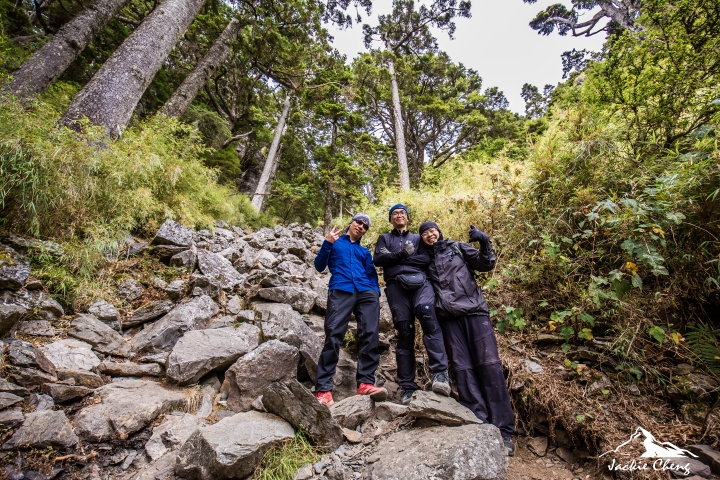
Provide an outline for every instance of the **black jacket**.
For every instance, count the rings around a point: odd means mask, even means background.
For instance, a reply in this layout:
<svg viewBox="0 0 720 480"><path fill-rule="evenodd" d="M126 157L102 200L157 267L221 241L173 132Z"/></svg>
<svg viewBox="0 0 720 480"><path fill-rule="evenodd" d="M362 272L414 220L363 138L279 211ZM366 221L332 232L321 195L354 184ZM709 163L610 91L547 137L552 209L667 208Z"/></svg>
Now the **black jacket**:
<svg viewBox="0 0 720 480"><path fill-rule="evenodd" d="M440 316L455 316L473 314L489 315L488 307L483 295L476 283L472 270L483 272L492 270L496 263L496 256L491 244L481 246L481 250L476 249L467 243L440 240L431 247L427 247L430 252L431 262L428 268L428 276L435 290L436 308Z"/></svg>
<svg viewBox="0 0 720 480"><path fill-rule="evenodd" d="M377 241L374 253L373 262L375 266L383 267L383 276L386 284L393 284L397 275L404 273L415 273L424 272L427 267L430 263L430 257L424 245L421 241L420 235L410 233L406 230L405 232L401 233L394 228L392 232L380 235ZM409 255L403 249L404 244L408 240L412 242L416 250L413 255Z"/></svg>

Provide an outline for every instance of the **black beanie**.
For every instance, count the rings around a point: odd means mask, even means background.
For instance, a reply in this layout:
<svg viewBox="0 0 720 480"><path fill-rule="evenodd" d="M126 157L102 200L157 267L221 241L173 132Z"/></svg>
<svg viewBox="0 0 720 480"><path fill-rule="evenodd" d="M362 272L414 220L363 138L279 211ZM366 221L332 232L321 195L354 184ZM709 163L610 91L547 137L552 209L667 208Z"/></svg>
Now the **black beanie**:
<svg viewBox="0 0 720 480"><path fill-rule="evenodd" d="M439 233L439 238L442 239L442 233L438 225L434 222L430 221L425 221L427 222L422 223L419 228L419 234L421 235L427 230L431 228L432 228L436 229Z"/></svg>

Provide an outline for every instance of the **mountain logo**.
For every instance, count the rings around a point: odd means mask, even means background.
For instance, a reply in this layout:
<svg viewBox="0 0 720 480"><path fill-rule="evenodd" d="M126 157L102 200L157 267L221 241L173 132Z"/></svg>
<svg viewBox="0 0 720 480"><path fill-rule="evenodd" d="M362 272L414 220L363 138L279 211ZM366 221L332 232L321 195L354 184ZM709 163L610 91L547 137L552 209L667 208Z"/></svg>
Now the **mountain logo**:
<svg viewBox="0 0 720 480"><path fill-rule="evenodd" d="M667 458L688 457L699 458L691 452L687 450L680 448L669 442L660 442L648 431L641 427L638 427L628 440L617 447L616 449L606 452L599 456L599 458L611 453L620 453L621 449L640 437L645 436L642 442L645 452L639 457L644 458Z"/></svg>

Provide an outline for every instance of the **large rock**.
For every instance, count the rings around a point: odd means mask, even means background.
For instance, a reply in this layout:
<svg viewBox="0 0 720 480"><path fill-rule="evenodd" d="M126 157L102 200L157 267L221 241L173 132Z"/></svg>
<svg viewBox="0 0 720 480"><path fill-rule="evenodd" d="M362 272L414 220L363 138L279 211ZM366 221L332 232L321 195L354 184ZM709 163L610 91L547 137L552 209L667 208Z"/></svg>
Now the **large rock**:
<svg viewBox="0 0 720 480"><path fill-rule="evenodd" d="M99 375L89 371L81 369L59 369L57 371L57 378L60 380L67 380L72 379L75 383L75 384L93 389L98 388L105 383Z"/></svg>
<svg viewBox="0 0 720 480"><path fill-rule="evenodd" d="M188 301L177 306L166 315L134 336L131 341L134 353L154 353L171 350L180 337L188 331L203 329L211 318L218 312L219 308L210 297L204 295Z"/></svg>
<svg viewBox="0 0 720 480"><path fill-rule="evenodd" d="M43 320L25 320L18 326L17 333L30 336L44 336L51 337L55 335L56 333L50 322Z"/></svg>
<svg viewBox="0 0 720 480"><path fill-rule="evenodd" d="M221 287L225 290L232 290L236 285L240 284L244 281L244 277L234 268L231 262L222 256L206 250L198 250L197 254L198 260L198 265L201 272L208 277L217 279Z"/></svg>
<svg viewBox="0 0 720 480"><path fill-rule="evenodd" d="M164 374L164 370L162 366L156 363L141 363L141 364L130 362L117 362L103 361L96 369L103 374L111 376L136 377L141 377L148 376L159 377Z"/></svg>
<svg viewBox="0 0 720 480"><path fill-rule="evenodd" d="M356 395L357 387L357 382L356 378L357 366L356 362L345 349L341 349L335 375L332 380L333 384L333 398L336 402L343 399Z"/></svg>
<svg viewBox="0 0 720 480"><path fill-rule="evenodd" d="M68 331L68 335L91 344L95 350L101 353L125 357L130 356L131 345L116 331L92 315L86 314L80 314L72 321Z"/></svg>
<svg viewBox="0 0 720 480"><path fill-rule="evenodd" d="M78 444L78 437L73 431L72 427L66 417L64 412L59 410L45 410L27 414L26 418L23 424L8 441L3 444L3 449L22 448L22 447L43 448L49 447L58 448L68 448Z"/></svg>
<svg viewBox="0 0 720 480"><path fill-rule="evenodd" d="M134 302L143 296L145 292L145 289L138 281L131 277L127 277L119 283L116 289L116 295L120 298L128 302Z"/></svg>
<svg viewBox="0 0 720 480"><path fill-rule="evenodd" d="M166 412L172 408L185 406L187 400L182 391L174 390L169 390L152 381L138 380L127 380L122 382L109 384L99 388L95 393L102 402L85 407L77 413L75 420L75 428L78 434L87 441L94 442L106 441L118 435L126 436L145 427L159 415Z"/></svg>
<svg viewBox="0 0 720 480"><path fill-rule="evenodd" d="M457 427L435 427L418 430L402 430L379 442L376 450L381 459L369 465L369 478L373 480L418 479L458 480L462 479L483 480L501 480L505 478L508 467L508 459L499 430L494 425L485 424L481 425L468 425Z"/></svg>
<svg viewBox="0 0 720 480"><path fill-rule="evenodd" d="M254 306L255 311L260 313L260 325L265 339L277 339L294 346L298 348L303 360L301 365L314 382L317 369L317 364L322 348L321 341L304 321L302 316L292 309L288 304L259 304Z"/></svg>
<svg viewBox="0 0 720 480"><path fill-rule="evenodd" d="M408 415L417 418L423 418L436 421L449 426L455 426L469 424L481 424L482 422L466 407L451 398L431 392L416 390L413 394L412 399L408 407Z"/></svg>
<svg viewBox="0 0 720 480"><path fill-rule="evenodd" d="M274 415L252 411L238 414L223 419L214 425L196 430L179 451L175 472L179 477L203 480L212 480L224 478L244 478L252 474L267 450L294 437L294 430L287 422Z"/></svg>
<svg viewBox="0 0 720 480"><path fill-rule="evenodd" d="M699 445L694 445L687 447L689 451L698 456L698 459L709 466L712 472L717 475L720 475L720 451L714 449L707 445L701 444Z"/></svg>
<svg viewBox="0 0 720 480"><path fill-rule="evenodd" d="M21 397L12 393L4 392L0 392L0 410L4 409L11 406L23 401L23 397Z"/></svg>
<svg viewBox="0 0 720 480"><path fill-rule="evenodd" d="M58 381L57 377L36 369L20 367L11 367L8 371L10 377L13 381L22 386L28 388L42 385L46 383L53 383Z"/></svg>
<svg viewBox="0 0 720 480"><path fill-rule="evenodd" d="M13 329L18 322L22 318L28 313L28 309L21 305L12 305L0 304L0 337L4 337L9 332Z"/></svg>
<svg viewBox="0 0 720 480"><path fill-rule="evenodd" d="M6 380L0 377L0 392L4 392L11 393L16 395L23 396L27 395L30 392L25 388L20 386Z"/></svg>
<svg viewBox="0 0 720 480"><path fill-rule="evenodd" d="M79 399L91 394L94 390L93 389L81 386L60 384L48 383L43 386L43 391L50 395L56 403L61 403Z"/></svg>
<svg viewBox="0 0 720 480"><path fill-rule="evenodd" d="M0 289L18 290L23 287L30 273L30 267L29 263L24 257L8 246L0 244Z"/></svg>
<svg viewBox="0 0 720 480"><path fill-rule="evenodd" d="M374 402L368 395L356 395L344 399L335 403L330 409L333 418L342 426L349 429L353 429L362 424L374 414Z"/></svg>
<svg viewBox="0 0 720 480"><path fill-rule="evenodd" d="M228 393L228 407L237 410L250 410L253 401L271 384L280 381L286 381L296 377L299 358L298 349L278 340L270 340L241 358L231 367L227 370L221 391Z"/></svg>
<svg viewBox="0 0 720 480"><path fill-rule="evenodd" d="M229 366L243 355L253 350L259 345L261 338L260 328L250 324L240 324L237 328L229 327L216 329L198 330L187 332L175 345L167 361L167 377L180 384L187 384L194 383L210 371Z"/></svg>
<svg viewBox="0 0 720 480"><path fill-rule="evenodd" d="M302 313L308 313L315 303L316 293L312 290L301 287L285 286L281 287L261 288L258 293L260 297L280 303L288 304L293 308Z"/></svg>
<svg viewBox="0 0 720 480"><path fill-rule="evenodd" d="M173 245L185 247L189 247L193 241L193 230L178 223L168 218L161 226L150 244L155 245Z"/></svg>
<svg viewBox="0 0 720 480"><path fill-rule="evenodd" d="M17 408L7 409L0 411L0 428L4 430L7 429L14 428L21 425L24 421L24 418L21 407L15 407Z"/></svg>
<svg viewBox="0 0 720 480"><path fill-rule="evenodd" d="M46 372L54 376L57 374L55 366L53 364L40 349L27 342L19 340L16 340L9 343L7 350L7 356L9 361L14 365L22 367L37 368Z"/></svg>
<svg viewBox="0 0 720 480"><path fill-rule="evenodd" d="M170 258L169 263L171 267L183 268L190 272L194 271L195 267L197 264L197 248L192 247L188 249L176 254Z"/></svg>
<svg viewBox="0 0 720 480"><path fill-rule="evenodd" d="M130 318L123 322L123 328L129 328L134 327L161 317L171 311L174 305L173 302L166 300L161 300L157 301L153 301L143 306L135 311Z"/></svg>
<svg viewBox="0 0 720 480"><path fill-rule="evenodd" d="M292 379L287 381L273 383L263 392L262 401L264 407L268 412L278 415L297 428L306 432L316 446L327 452L331 452L337 449L343 442L343 436L342 429L338 423L333 417L328 407L319 403L311 392L296 380Z"/></svg>
<svg viewBox="0 0 720 480"><path fill-rule="evenodd" d="M187 289L187 284L182 280L174 280L167 285L164 290L170 299L175 302L179 300L184 296Z"/></svg>
<svg viewBox="0 0 720 480"><path fill-rule="evenodd" d="M88 313L95 316L99 320L114 330L120 330L121 324L121 320L116 307L109 303L103 299L96 299L88 309Z"/></svg>
<svg viewBox="0 0 720 480"><path fill-rule="evenodd" d="M154 461L158 459L173 449L181 447L194 431L206 423L200 418L194 415L183 413L175 413L167 416L165 422L153 428L153 432L151 437L145 445L146 454Z"/></svg>
<svg viewBox="0 0 720 480"><path fill-rule="evenodd" d="M92 352L90 344L74 339L69 338L56 341L41 347L40 348L48 359L52 362L56 369L75 369L90 370L101 363L98 357Z"/></svg>
<svg viewBox="0 0 720 480"><path fill-rule="evenodd" d="M61 246L55 242L39 240L27 237L23 237L10 233L1 238L3 244L11 247L16 251L22 254L33 253L47 253L57 258L62 256L64 252Z"/></svg>

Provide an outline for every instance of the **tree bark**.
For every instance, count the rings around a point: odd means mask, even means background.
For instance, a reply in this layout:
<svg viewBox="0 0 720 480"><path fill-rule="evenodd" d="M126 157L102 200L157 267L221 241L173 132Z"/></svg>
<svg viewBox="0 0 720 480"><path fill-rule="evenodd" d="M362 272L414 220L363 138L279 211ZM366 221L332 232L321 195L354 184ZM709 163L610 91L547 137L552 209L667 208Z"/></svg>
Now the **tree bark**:
<svg viewBox="0 0 720 480"><path fill-rule="evenodd" d="M78 128L77 121L86 116L93 125L103 126L110 135L119 135L130 119L132 114L144 92L177 42L200 10L205 0L164 0L121 45L103 65L91 80L75 97L61 119L62 123L72 128Z"/></svg>
<svg viewBox="0 0 720 480"><path fill-rule="evenodd" d="M398 167L400 179L400 186L401 190L410 190L410 181L408 169L407 157L403 123L401 107L398 87L393 59L391 57L388 67L391 77L392 98L394 115L395 131L395 142L398 160Z"/></svg>
<svg viewBox="0 0 720 480"><path fill-rule="evenodd" d="M291 105L291 94L288 92L284 103L282 112L275 130L274 137L259 181L252 199L252 203L256 210L260 211L263 205L266 191L272 175L276 154L277 156L280 140Z"/></svg>
<svg viewBox="0 0 720 480"><path fill-rule="evenodd" d="M181 117L188 107L218 67L227 57L230 50L230 44L236 39L241 27L238 18L233 18L195 68L175 91L162 108L160 113L172 117Z"/></svg>
<svg viewBox="0 0 720 480"><path fill-rule="evenodd" d="M112 18L127 4L129 0L96 0L61 28L53 38L37 51L14 72L12 82L8 85L11 92L21 97L26 98L43 92L51 83L57 79Z"/></svg>

